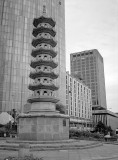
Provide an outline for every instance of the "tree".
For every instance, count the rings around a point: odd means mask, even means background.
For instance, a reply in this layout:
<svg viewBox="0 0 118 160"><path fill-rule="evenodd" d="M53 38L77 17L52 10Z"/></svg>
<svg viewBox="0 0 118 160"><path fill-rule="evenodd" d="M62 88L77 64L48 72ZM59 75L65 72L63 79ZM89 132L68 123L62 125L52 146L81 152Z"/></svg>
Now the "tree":
<svg viewBox="0 0 118 160"><path fill-rule="evenodd" d="M107 130L108 132L112 132L113 130L112 131L111 126L107 126Z"/></svg>
<svg viewBox="0 0 118 160"><path fill-rule="evenodd" d="M65 106L60 103L57 103L56 106L56 110L58 110L61 114L65 114Z"/></svg>
<svg viewBox="0 0 118 160"><path fill-rule="evenodd" d="M108 134L108 132L112 133L113 129L112 131L111 126L107 126L103 123L100 121L99 121L95 128L95 132L101 132L105 134Z"/></svg>
<svg viewBox="0 0 118 160"><path fill-rule="evenodd" d="M109 132L111 136L113 133L113 129L112 131L111 126L106 126L106 134Z"/></svg>
<svg viewBox="0 0 118 160"><path fill-rule="evenodd" d="M103 124L105 123L103 123L100 121L99 121L95 128L96 133L97 132L100 132L105 133L106 131L106 126Z"/></svg>
<svg viewBox="0 0 118 160"><path fill-rule="evenodd" d="M11 132L17 132L17 123L18 111L16 109L12 109L10 113L11 113L12 117L14 118L14 122L12 124Z"/></svg>
<svg viewBox="0 0 118 160"><path fill-rule="evenodd" d="M12 109L11 112L11 114L15 121L16 115L16 109Z"/></svg>

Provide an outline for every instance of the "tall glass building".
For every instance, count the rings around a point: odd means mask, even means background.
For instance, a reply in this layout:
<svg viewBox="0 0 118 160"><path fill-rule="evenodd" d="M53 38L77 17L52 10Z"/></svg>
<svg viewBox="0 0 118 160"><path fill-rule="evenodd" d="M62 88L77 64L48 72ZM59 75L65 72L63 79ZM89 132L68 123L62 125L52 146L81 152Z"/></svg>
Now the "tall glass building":
<svg viewBox="0 0 118 160"><path fill-rule="evenodd" d="M59 52L56 58L57 63L58 61L58 66L56 71L59 75L59 77L55 83L61 87L56 93L61 103L65 105L66 95L66 80L65 47L65 4L64 0L0 0L0 111L9 111L12 109L16 109L17 111L21 111L23 107L27 102L27 98L29 97L31 93L28 89L28 85L30 82L29 76L30 70L31 53L32 49L31 43L32 41L33 19L41 16L45 5L45 13L47 17L51 17L55 20L56 24L55 30L56 32L56 40L58 45L55 47L55 51Z"/></svg>

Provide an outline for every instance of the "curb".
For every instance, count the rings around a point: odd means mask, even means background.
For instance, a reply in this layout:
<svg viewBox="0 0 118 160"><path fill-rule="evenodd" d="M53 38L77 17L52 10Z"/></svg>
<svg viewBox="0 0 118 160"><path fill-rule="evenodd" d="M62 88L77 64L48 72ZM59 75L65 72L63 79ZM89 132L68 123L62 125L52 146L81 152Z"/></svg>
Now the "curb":
<svg viewBox="0 0 118 160"><path fill-rule="evenodd" d="M40 146L40 149L37 145L37 147L31 147L31 151L47 151L51 150L49 151L54 150L69 150L82 149L80 150L85 149L92 148L101 146L104 144L100 143L98 144L91 144L80 146L82 145L78 146L80 145L76 146L78 145L72 146L60 146L56 147L52 146L54 147L46 146L48 147L43 147L41 148Z"/></svg>
<svg viewBox="0 0 118 160"><path fill-rule="evenodd" d="M92 157L92 160L112 160L116 158L118 158L118 154L117 156L110 157L106 157L96 158L93 159Z"/></svg>
<svg viewBox="0 0 118 160"><path fill-rule="evenodd" d="M59 143L57 144L62 143L63 144L64 143L68 143L66 144L76 142L78 142L74 139L65 140L55 141L31 141L23 140L13 139L9 139L11 140L6 140L7 143L11 144L15 143L14 144L26 143L33 144L55 144ZM79 143L79 140L78 141Z"/></svg>
<svg viewBox="0 0 118 160"><path fill-rule="evenodd" d="M76 145L78 144L72 145L68 145L64 144L66 145L54 146L56 145L50 146L51 145L43 146L38 145L34 146L30 146L30 151L44 151L59 150L69 150L82 149L86 149L91 148L98 147L103 145L103 143L99 143L95 144L97 143L91 143L93 144L79 145L80 144ZM18 151L19 150L19 146L5 145L0 145L0 150L5 150Z"/></svg>
<svg viewBox="0 0 118 160"><path fill-rule="evenodd" d="M104 142L102 143L107 144L118 145L118 141L117 143L115 142Z"/></svg>

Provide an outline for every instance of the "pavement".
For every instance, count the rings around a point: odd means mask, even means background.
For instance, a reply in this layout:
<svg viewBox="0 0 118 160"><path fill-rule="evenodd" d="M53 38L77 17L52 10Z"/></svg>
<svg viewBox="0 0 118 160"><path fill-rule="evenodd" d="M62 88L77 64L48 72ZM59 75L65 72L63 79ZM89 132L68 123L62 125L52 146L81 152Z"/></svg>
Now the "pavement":
<svg viewBox="0 0 118 160"><path fill-rule="evenodd" d="M81 140L79 142L78 140L79 146L84 146L84 147L69 149L63 149L63 148L55 150L31 150L30 153L33 154L34 157L43 157L43 160L118 160L118 146L113 144L108 144L104 143L103 145L89 147L85 147L88 145L92 146L90 145L94 142ZM0 152L0 160L5 160L3 159L9 156L18 156L18 151L16 150L3 150L1 147ZM6 141L4 140L0 140L0 145L5 145L6 143ZM97 145L97 142L95 142L94 143L94 144L96 143ZM16 145L18 144L13 144ZM38 143L37 145L39 145Z"/></svg>

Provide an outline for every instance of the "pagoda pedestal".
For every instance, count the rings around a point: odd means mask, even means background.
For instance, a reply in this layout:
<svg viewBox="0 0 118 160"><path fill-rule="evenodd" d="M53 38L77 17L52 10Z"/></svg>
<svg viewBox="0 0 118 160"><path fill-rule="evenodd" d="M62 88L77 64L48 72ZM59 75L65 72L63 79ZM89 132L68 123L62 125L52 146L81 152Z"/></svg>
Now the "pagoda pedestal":
<svg viewBox="0 0 118 160"><path fill-rule="evenodd" d="M22 114L19 116L18 131L18 136L19 140L28 141L48 141L61 140L65 140L69 139L69 116L62 114L59 113L55 108L56 104L59 100L55 97L55 91L59 89L57 88L60 88L55 85L54 79L58 78L58 75L52 70L58 66L58 64L52 59L56 57L57 53L54 48L57 44L54 37L55 37L56 33L53 29L54 25L55 27L55 23L51 18L41 17L40 18L34 19L33 25L34 24L33 36L35 37L32 42L32 44L35 49L33 49L31 54L35 60L31 61L30 67L31 66L34 70L34 71L30 73L30 79L31 77L34 81L33 83L29 85L29 89L33 91L33 92L32 96L28 98L28 102L31 103L31 109L29 113L27 114Z"/></svg>
<svg viewBox="0 0 118 160"><path fill-rule="evenodd" d="M19 128L18 126L19 132L18 130L20 140L37 141L46 141L61 140L65 140L69 139L69 120L68 116L61 114L57 111L55 109L55 104L50 102L34 102L36 103L32 103L30 113L20 115L19 120Z"/></svg>
<svg viewBox="0 0 118 160"><path fill-rule="evenodd" d="M35 141L46 141L61 140L65 140L69 139L69 118L66 116L55 112L49 113L45 112L41 113L42 112L38 113L39 112L35 113L33 113L25 115L21 115L19 118L19 129L18 134L19 132L19 138L20 140Z"/></svg>

